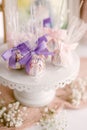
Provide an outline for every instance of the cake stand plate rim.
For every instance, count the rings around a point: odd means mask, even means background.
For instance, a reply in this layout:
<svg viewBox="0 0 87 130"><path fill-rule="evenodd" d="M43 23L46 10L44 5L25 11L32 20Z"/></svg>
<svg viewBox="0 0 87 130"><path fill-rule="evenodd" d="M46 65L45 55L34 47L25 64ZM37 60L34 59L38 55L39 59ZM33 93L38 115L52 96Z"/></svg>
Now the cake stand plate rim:
<svg viewBox="0 0 87 130"><path fill-rule="evenodd" d="M59 87L63 87L67 84L68 84L73 80L75 79L78 74L80 65L80 61L78 56L74 51L73 55L75 59L76 60L78 60L73 64L76 64L76 68L73 69L77 69L72 73L70 73L72 74L68 76L63 79L59 80L55 80L53 84L51 80L51 84L50 82L37 82L39 81L38 78L40 78L40 79L44 77L43 76L41 77L37 76L39 77L37 78L32 78L33 82L31 80L31 83L25 84L25 82L23 83L16 82L11 79L10 80L4 76L3 77L1 73L0 76L0 82L3 86L7 86L12 89L17 89L19 91L35 91L42 90L46 90L46 91L50 89L57 89ZM2 45L1 49L0 47L0 54L2 54L3 51L7 48L7 45ZM2 64L2 62L4 61L0 60ZM7 71L8 73L10 72L8 71ZM2 52L1 51L2 50L3 50Z"/></svg>

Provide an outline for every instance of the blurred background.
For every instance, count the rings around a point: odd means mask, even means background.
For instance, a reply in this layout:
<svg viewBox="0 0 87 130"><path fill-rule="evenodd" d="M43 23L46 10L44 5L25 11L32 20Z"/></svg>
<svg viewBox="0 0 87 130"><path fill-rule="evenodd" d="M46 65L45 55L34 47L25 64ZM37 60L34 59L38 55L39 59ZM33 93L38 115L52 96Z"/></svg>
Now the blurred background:
<svg viewBox="0 0 87 130"><path fill-rule="evenodd" d="M2 43L4 39L3 16L2 12L0 11L0 43ZM0 5L1 5L2 2L2 0L0 0ZM1 10L1 8L0 9ZM1 6L0 6L1 7Z"/></svg>
<svg viewBox="0 0 87 130"><path fill-rule="evenodd" d="M87 0L75 0L77 1L71 0L61 0L61 1L59 0L54 0L50 1L50 2L53 7L55 7L56 10L58 10L58 6L54 3L58 2L57 3L59 2L59 4L62 4L62 2L63 1L62 12L61 12L64 17L62 19L63 26L66 26L67 24L67 20L69 23L69 19L72 19L70 18L74 15L78 17L81 17L86 23L87 21ZM5 18L3 14L4 14L2 11L3 7L2 9L2 1L4 1L6 0L0 0L0 43L4 43L2 42L6 41L6 30L5 26L6 28L6 23L4 18ZM67 13L69 10L70 13L67 14ZM68 9L68 10L67 12L67 7ZM56 11L54 10L53 10L54 12ZM68 20L65 19L67 19L68 17ZM86 34L85 37L86 39ZM6 1L7 2L9 0ZM20 3L20 0L19 1ZM26 0L25 1L26 3Z"/></svg>

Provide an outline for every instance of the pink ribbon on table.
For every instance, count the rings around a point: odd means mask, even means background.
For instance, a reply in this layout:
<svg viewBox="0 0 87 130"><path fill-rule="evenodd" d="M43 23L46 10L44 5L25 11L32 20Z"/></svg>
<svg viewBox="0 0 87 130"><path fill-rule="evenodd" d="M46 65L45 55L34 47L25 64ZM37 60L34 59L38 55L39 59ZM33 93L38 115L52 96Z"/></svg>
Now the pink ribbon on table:
<svg viewBox="0 0 87 130"><path fill-rule="evenodd" d="M59 42L58 44L58 48L60 60L62 65L66 67L69 63L69 66L72 62L72 51L75 50L78 45L78 43L74 43L68 44L70 43Z"/></svg>

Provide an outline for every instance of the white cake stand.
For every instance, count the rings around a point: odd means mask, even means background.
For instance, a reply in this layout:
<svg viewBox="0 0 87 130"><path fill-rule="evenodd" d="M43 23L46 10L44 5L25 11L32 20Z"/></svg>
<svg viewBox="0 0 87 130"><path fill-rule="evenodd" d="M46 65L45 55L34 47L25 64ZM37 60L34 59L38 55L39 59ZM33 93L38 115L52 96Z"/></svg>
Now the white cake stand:
<svg viewBox="0 0 87 130"><path fill-rule="evenodd" d="M67 84L71 83L77 76L79 71L80 63L79 57L78 57L76 53L73 53L73 61L72 65L67 68L62 67L58 68L59 67L55 67L51 64L48 64L46 70L42 73L44 74L37 76L39 77L34 77L28 76L24 70L20 71L21 70L10 70L6 67L6 63L4 62L2 58L0 58L0 82L3 86L7 86L12 89L14 90L14 94L16 99L18 100L23 104L29 106L44 106L50 103L53 99L55 95L56 89L60 87L64 87ZM7 47L6 45L2 45L4 46L0 47L0 54L7 49Z"/></svg>

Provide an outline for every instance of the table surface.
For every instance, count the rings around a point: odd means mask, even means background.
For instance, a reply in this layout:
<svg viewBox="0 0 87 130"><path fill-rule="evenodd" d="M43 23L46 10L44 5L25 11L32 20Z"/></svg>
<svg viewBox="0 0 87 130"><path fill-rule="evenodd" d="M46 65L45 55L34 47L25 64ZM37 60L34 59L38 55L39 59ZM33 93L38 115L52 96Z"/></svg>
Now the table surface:
<svg viewBox="0 0 87 130"><path fill-rule="evenodd" d="M70 111L72 110L68 111L67 112L67 117L68 127L64 130L87 130L87 109L82 109L84 110L74 110ZM27 130L43 130L38 126L34 126L28 129L24 129Z"/></svg>
<svg viewBox="0 0 87 130"><path fill-rule="evenodd" d="M65 110L67 111L67 115L68 127L67 126L66 130L87 130L87 107L86 109L78 110ZM81 58L82 57L87 57L87 44L83 44L79 46L77 50L77 51ZM43 130L38 126L33 126L30 128L24 129L27 130Z"/></svg>

